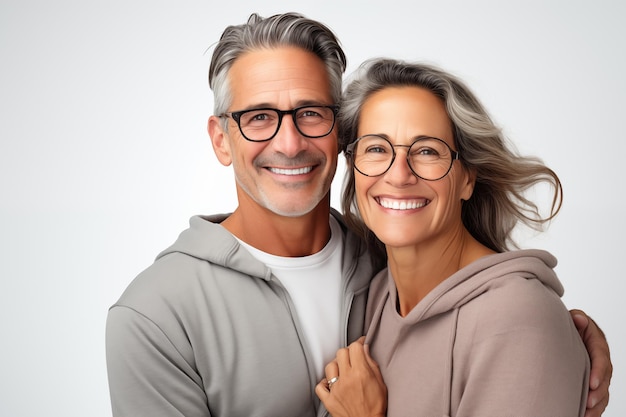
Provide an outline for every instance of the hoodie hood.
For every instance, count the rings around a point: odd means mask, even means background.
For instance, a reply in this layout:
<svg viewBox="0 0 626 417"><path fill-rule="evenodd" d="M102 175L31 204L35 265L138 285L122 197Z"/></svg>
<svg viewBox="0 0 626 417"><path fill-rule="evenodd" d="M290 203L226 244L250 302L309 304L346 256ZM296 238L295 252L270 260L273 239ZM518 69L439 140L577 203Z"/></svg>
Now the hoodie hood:
<svg viewBox="0 0 626 417"><path fill-rule="evenodd" d="M405 415L410 406L406 399L414 397L412 388L422 377L430 382L420 393L422 401L428 402L435 398L431 415L452 415L455 401L463 390L463 377L459 377L454 386L453 373L459 375L470 364L462 362L467 358L462 354L492 330L497 334L510 332L510 325L520 324L516 331L524 326L533 327L524 316L525 322L517 322L518 318L507 319L503 329L496 328L489 316L495 317L495 323L499 323L498 318L533 309L527 316L532 316L540 322L553 315L545 306L554 306L557 302L564 309L558 299L563 293L563 288L553 269L557 263L557 259L545 250L519 250L485 256L457 272L439 284L404 317L399 314L396 285L388 270L381 271L373 280L370 290L366 319L367 329L366 343L370 345L373 356L378 361L390 394L388 415ZM404 372L413 375L409 380L398 375ZM397 369L400 363L404 364L403 370ZM565 321L569 319L565 309Z"/></svg>
<svg viewBox="0 0 626 417"><path fill-rule="evenodd" d="M157 256L157 260L173 253L182 253L233 270L269 281L271 277L271 270L264 264L252 256L237 240L234 236L219 224L227 218L230 214L220 214L208 216L194 216L189 220L190 227L181 233L175 243L163 251Z"/></svg>
<svg viewBox="0 0 626 417"><path fill-rule="evenodd" d="M191 226L181 233L175 243L160 253L156 259L162 259L176 253L180 253L256 278L262 279L269 282L274 279L271 269L252 255L230 232L219 224L231 214L220 214L207 216L192 216L189 222ZM344 300L346 308L342 313L341 320L346 321L350 315L350 322L345 342L348 343L363 335L365 306L369 284L374 273L374 264L378 264L368 252L365 243L358 237L349 231L342 218L340 213L331 208L331 214L340 225L343 235L343 263L342 268Z"/></svg>
<svg viewBox="0 0 626 417"><path fill-rule="evenodd" d="M406 317L407 324L410 325L460 307L489 290L506 284L507 279L513 276L528 279L536 279L556 293L560 298L563 294L564 289L553 269L557 264L557 259L548 252L540 250L520 250L486 256L458 271L439 285L424 298ZM388 274L388 286L395 308L398 309L396 288L391 276Z"/></svg>
<svg viewBox="0 0 626 417"><path fill-rule="evenodd" d="M405 325L410 326L440 314L459 308L489 290L506 284L506 280L512 276L539 280L542 284L556 293L560 298L563 294L564 290L562 285L553 269L557 264L557 259L547 251L533 249L506 252L483 257L457 272L442 282L421 301L413 309L406 317L402 318ZM395 311L399 311L397 296L397 289L388 268L379 273L372 283L366 323L373 323L374 317L378 316L388 298Z"/></svg>

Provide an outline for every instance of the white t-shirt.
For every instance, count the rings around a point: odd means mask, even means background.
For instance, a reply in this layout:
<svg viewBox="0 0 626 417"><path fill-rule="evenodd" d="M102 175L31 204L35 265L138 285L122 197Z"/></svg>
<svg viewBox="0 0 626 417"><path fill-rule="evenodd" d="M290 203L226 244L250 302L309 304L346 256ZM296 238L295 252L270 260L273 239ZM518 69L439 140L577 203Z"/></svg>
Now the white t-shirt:
<svg viewBox="0 0 626 417"><path fill-rule="evenodd" d="M318 382L324 375L324 368L326 364L335 358L336 352L340 347L341 337L340 321L342 257L343 249L343 235L337 221L330 216L331 238L325 247L319 252L309 256L301 257L280 257L263 252L241 241L242 245L248 249L254 257L267 265L287 290L294 303L299 320L302 325L308 346L312 353Z"/></svg>

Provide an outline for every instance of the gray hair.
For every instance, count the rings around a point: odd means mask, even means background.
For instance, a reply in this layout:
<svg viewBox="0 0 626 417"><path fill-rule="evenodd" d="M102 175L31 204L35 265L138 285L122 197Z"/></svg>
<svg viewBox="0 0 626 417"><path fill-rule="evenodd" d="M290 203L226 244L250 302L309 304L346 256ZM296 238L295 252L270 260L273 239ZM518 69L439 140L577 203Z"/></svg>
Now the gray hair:
<svg viewBox="0 0 626 417"><path fill-rule="evenodd" d="M253 12L249 18L246 24L230 26L225 29L214 50L209 70L209 84L214 93L214 114L218 115L226 112L232 101L232 92L229 84L228 73L236 59L246 52L255 50L285 46L297 47L315 54L323 61L327 69L330 82L330 92L336 104L341 101L342 79L347 63L345 54L341 47L337 38L329 28L321 23L307 18L299 14L291 13L280 14L264 18Z"/></svg>
<svg viewBox="0 0 626 417"><path fill-rule="evenodd" d="M519 155L506 140L485 109L468 87L456 77L434 66L388 59L374 59L366 62L359 68L346 88L339 117L340 146L342 150L357 138L360 112L365 100L374 93L390 86L411 86L426 89L442 100L452 124L455 145L460 154L461 163L471 172L476 173L476 181L472 197L462 204L462 222L474 238L497 253L508 250L510 246L518 247L510 235L518 222L538 231L542 230L544 224L554 218L560 210L562 202L562 185L555 172L543 164L539 158ZM348 224L367 240L374 251L383 250L383 246L361 221L355 198L355 176L352 161L347 157L347 170L342 197L342 208ZM553 191L550 212L545 218L540 214L537 205L524 194L527 190L540 183L548 183Z"/></svg>

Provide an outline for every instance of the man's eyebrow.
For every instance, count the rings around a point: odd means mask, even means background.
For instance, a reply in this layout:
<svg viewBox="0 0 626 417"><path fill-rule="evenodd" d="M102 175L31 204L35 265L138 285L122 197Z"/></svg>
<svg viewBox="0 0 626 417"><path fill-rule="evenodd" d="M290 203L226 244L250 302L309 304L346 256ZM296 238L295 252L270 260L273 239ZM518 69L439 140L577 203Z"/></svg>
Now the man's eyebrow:
<svg viewBox="0 0 626 417"><path fill-rule="evenodd" d="M272 104L268 103L254 103L256 104L251 104L243 108L239 108L233 111L243 111L259 109L264 108L275 108Z"/></svg>

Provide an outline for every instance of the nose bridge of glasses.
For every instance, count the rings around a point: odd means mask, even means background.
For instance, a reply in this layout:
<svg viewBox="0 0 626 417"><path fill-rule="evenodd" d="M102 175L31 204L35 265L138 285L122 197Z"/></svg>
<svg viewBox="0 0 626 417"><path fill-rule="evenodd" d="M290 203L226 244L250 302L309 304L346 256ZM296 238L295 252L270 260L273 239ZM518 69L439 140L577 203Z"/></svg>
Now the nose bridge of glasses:
<svg viewBox="0 0 626 417"><path fill-rule="evenodd" d="M415 167L413 166L413 162L410 157L410 149L412 145L396 144L398 145L392 145L393 153L389 161L389 170L394 169L394 165L397 167L400 163L402 168L407 170L415 174ZM397 148L401 148L405 149L406 153L405 157L398 157Z"/></svg>
<svg viewBox="0 0 626 417"><path fill-rule="evenodd" d="M271 145L276 151L291 157L296 155L308 146L308 142L305 136L297 125L296 118L296 109L292 110L275 110L279 117L278 117L274 135L272 136ZM291 113L292 117L288 117Z"/></svg>
<svg viewBox="0 0 626 417"><path fill-rule="evenodd" d="M297 111L300 109L294 108L296 109L286 110L276 110L279 114L279 119L278 123L280 127L282 121L283 123L284 121L285 116L291 115L290 116L292 117L287 117L287 119L289 119L292 124L293 128L297 130L298 131L300 131L297 121Z"/></svg>
<svg viewBox="0 0 626 417"><path fill-rule="evenodd" d="M287 129L284 125L288 125L289 130L282 133L287 133L296 134L299 138L304 135L301 129L298 125L297 118L297 113L298 109L284 110L280 110L276 109L278 116L275 135L279 135L281 133L281 129ZM289 115L292 117L284 117ZM287 121L284 120L287 119Z"/></svg>
<svg viewBox="0 0 626 417"><path fill-rule="evenodd" d="M398 144L394 144L396 145L391 145L395 152L397 153L396 149L399 148L403 148L406 150L407 156L408 158L410 150L412 146L412 144L410 145Z"/></svg>

